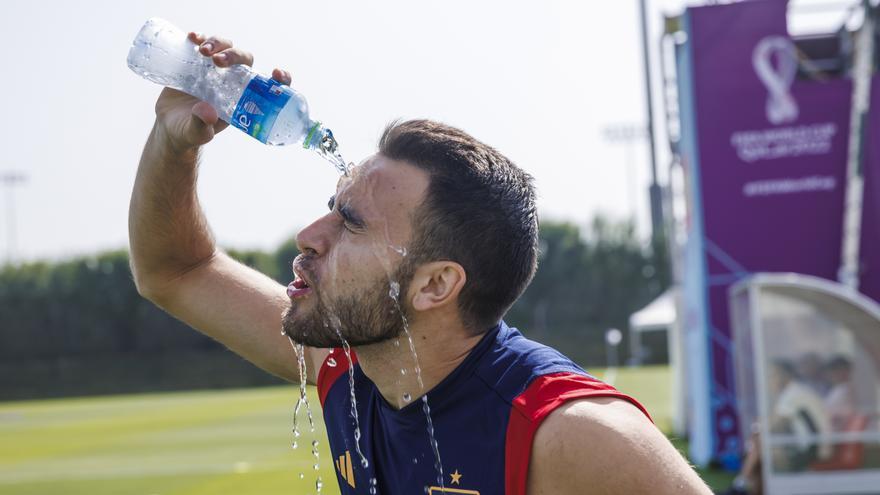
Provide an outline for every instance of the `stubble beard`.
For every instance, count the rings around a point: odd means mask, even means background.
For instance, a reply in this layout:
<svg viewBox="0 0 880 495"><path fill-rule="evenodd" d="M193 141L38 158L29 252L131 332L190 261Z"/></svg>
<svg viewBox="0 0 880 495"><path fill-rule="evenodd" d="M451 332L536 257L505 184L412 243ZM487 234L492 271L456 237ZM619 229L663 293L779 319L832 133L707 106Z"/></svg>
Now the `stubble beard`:
<svg viewBox="0 0 880 495"><path fill-rule="evenodd" d="M282 331L297 343L318 348L343 347L343 338L351 346L362 346L384 342L398 337L403 333L405 326L404 319L406 315L405 300L399 305L390 295L390 285L388 279L381 277L367 288L359 291L355 294L338 296L331 299L324 294L313 289L311 296L316 298L314 308L307 310L297 306L294 300L282 315ZM405 294L412 272L404 262L395 272L390 280L400 282L400 294Z"/></svg>

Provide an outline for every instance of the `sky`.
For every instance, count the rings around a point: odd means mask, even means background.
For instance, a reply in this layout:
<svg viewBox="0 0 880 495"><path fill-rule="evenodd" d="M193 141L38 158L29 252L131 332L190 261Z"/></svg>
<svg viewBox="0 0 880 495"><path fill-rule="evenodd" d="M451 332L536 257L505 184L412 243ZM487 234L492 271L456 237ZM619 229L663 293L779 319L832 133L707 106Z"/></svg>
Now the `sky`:
<svg viewBox="0 0 880 495"><path fill-rule="evenodd" d="M459 127L496 148L536 178L541 218L570 221L585 226L598 213L620 220L633 216L642 236L651 231L646 189L651 181L645 140L624 144L607 139L608 128L643 125L646 117L637 0L525 1L340 1L330 2L270 1L251 3L218 0L210 3L161 0L133 2L55 0L47 2L9 2L0 7L0 39L9 57L0 82L5 118L0 119L0 173L22 173L28 180L14 189L0 188L0 252L5 260L57 259L127 247L127 208L140 154L154 119L153 106L161 88L131 73L125 61L132 39L148 17L162 17L184 29L225 36L255 55L255 68L264 74L279 66L293 73L293 86L307 98L312 116L334 131L346 160L358 162L375 151L376 141L387 122L401 118L431 118ZM199 183L200 198L219 243L226 247L272 249L324 213L338 176L333 167L316 155L297 149L266 146L230 127L203 149ZM657 52L653 53L658 164L663 179L669 158L665 142ZM682 0L648 1L651 50L658 50L662 15L682 12ZM805 29L836 22L839 16L810 16Z"/></svg>

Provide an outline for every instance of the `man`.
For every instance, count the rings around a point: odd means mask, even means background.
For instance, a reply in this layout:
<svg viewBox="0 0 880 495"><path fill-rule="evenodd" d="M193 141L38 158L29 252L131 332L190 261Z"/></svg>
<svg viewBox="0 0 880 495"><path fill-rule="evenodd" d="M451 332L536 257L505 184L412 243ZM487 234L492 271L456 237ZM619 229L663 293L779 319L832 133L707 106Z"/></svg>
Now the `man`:
<svg viewBox="0 0 880 495"><path fill-rule="evenodd" d="M785 359L774 359L771 364L772 373L769 380L769 397L775 398L770 417L770 433L791 436L797 442L772 447L774 469L778 471L797 472L807 470L815 461L827 459L831 454L831 448L826 436L829 431L829 420L821 399L814 386L818 381L808 382L799 375L796 365ZM762 440L759 426L754 424L741 468L730 488L723 493L728 495L763 494L762 453ZM814 358L822 362L816 354L800 359L798 363L810 363Z"/></svg>
<svg viewBox="0 0 880 495"><path fill-rule="evenodd" d="M825 371L831 387L824 399L825 408L829 417L833 431L846 431L847 427L858 414L857 404L852 375L852 362L846 356L838 355L830 359L825 366Z"/></svg>
<svg viewBox="0 0 880 495"><path fill-rule="evenodd" d="M777 391L775 404L773 407L770 428L772 433L792 434L798 442L779 451L780 457L778 464L791 471L798 471L806 469L810 463L820 459L827 459L831 454L831 446L828 442L826 436L830 431L830 421L822 399L811 386L804 382L797 373L795 367L790 361L780 359L773 362L773 390Z"/></svg>
<svg viewBox="0 0 880 495"><path fill-rule="evenodd" d="M131 257L138 290L164 309L268 371L292 381L300 380L285 334L306 345L307 380L318 385L342 493L360 493L563 494L676 494L709 493L704 484L654 425L638 403L588 375L557 352L527 340L500 319L525 288L536 269L537 221L531 178L490 147L453 128L428 121L414 121L390 126L381 140L380 149L339 182L328 213L300 232L296 240L301 253L293 264L295 279L286 290L266 277L238 263L217 249L196 196L198 151L226 126L208 104L166 88L156 104L157 119L142 155L130 208ZM190 33L190 39L219 66L253 63L253 57L223 39ZM272 78L289 85L290 73L276 68ZM339 349L344 340L354 348L350 359ZM360 436L353 433L352 417L359 418ZM431 423L421 411L430 408Z"/></svg>

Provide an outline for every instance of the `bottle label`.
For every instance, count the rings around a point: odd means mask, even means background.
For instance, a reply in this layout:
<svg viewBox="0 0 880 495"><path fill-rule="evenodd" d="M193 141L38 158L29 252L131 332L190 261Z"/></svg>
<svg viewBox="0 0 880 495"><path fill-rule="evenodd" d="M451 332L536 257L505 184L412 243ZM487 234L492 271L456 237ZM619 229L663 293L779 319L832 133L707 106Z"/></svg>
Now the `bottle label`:
<svg viewBox="0 0 880 495"><path fill-rule="evenodd" d="M233 113L231 124L264 143L268 140L270 132L281 110L291 97L291 91L276 81L257 74L252 79L243 93Z"/></svg>

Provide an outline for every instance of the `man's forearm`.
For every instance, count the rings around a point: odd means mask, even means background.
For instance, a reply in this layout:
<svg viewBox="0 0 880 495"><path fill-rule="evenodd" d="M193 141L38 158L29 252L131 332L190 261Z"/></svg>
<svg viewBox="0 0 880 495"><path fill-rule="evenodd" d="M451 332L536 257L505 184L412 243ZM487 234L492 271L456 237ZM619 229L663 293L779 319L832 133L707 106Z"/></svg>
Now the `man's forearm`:
<svg viewBox="0 0 880 495"><path fill-rule="evenodd" d="M158 122L151 132L142 154L132 195L129 213L129 230L132 267L136 283L144 294L160 288L179 275L211 258L215 250L215 243L198 200L196 189L198 161L198 148L194 147L178 150L173 149Z"/></svg>

